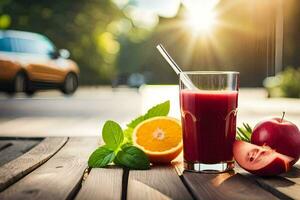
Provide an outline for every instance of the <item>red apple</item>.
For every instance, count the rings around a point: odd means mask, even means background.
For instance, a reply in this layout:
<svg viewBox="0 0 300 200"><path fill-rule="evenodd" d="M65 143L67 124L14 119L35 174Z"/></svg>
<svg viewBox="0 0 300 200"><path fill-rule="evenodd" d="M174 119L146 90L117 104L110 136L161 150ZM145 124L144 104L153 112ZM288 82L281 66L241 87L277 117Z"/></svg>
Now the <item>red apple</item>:
<svg viewBox="0 0 300 200"><path fill-rule="evenodd" d="M292 167L291 163L294 159L290 157L279 153L266 146L258 146L244 141L236 140L233 145L233 151L234 157L237 163L243 168L249 172L257 175L264 176L268 176L277 175L288 171Z"/></svg>
<svg viewBox="0 0 300 200"><path fill-rule="evenodd" d="M276 151L280 153L294 158L293 164L299 159L300 153L300 133L296 125L286 120L282 118L274 118L262 121L256 125L253 131L251 138L251 143L261 146L266 145L270 147Z"/></svg>

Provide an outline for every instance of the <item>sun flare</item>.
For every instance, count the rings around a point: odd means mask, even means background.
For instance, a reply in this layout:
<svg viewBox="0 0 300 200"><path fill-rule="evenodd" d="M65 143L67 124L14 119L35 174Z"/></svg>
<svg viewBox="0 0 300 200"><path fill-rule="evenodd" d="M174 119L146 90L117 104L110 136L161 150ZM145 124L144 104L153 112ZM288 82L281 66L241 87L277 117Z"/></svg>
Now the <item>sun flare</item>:
<svg viewBox="0 0 300 200"><path fill-rule="evenodd" d="M206 8L208 9L195 10L191 10L187 11L186 16L186 23L193 33L206 33L210 32L216 23L216 14L214 10L212 9Z"/></svg>

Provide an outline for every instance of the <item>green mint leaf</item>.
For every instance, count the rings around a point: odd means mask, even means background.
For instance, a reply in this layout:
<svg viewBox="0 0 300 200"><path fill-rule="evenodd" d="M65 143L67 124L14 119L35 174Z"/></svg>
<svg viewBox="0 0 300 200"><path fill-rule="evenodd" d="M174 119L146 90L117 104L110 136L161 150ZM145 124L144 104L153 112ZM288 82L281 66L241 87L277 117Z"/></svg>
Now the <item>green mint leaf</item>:
<svg viewBox="0 0 300 200"><path fill-rule="evenodd" d="M127 128L123 131L125 138L127 141L125 142L132 142L132 138L133 128L127 127L129 128Z"/></svg>
<svg viewBox="0 0 300 200"><path fill-rule="evenodd" d="M127 127L132 128L132 129L136 127L139 123L145 120L144 117L144 115L143 115L141 116L140 116L133 120L128 124L127 123Z"/></svg>
<svg viewBox="0 0 300 200"><path fill-rule="evenodd" d="M131 142L126 142L128 143L124 143L121 147L121 149L123 149L130 146L133 146L133 143Z"/></svg>
<svg viewBox="0 0 300 200"><path fill-rule="evenodd" d="M128 124L127 123L127 127L134 129L138 124L145 120L153 117L162 116L167 116L169 112L170 108L170 101L168 100L149 109L148 112L144 115L140 116L137 118L133 120Z"/></svg>
<svg viewBox="0 0 300 200"><path fill-rule="evenodd" d="M169 112L170 108L170 101L168 101L170 100L166 101L153 107L150 109L148 111L145 115L144 118L147 119L154 117L161 116L167 116Z"/></svg>
<svg viewBox="0 0 300 200"><path fill-rule="evenodd" d="M138 169L142 170L149 169L150 167L150 163L148 158L146 154L140 149L134 146L128 146L130 147L126 147L120 151L118 153L115 160L116 160L117 163L122 165L131 169Z"/></svg>
<svg viewBox="0 0 300 200"><path fill-rule="evenodd" d="M121 162L116 158L118 157L115 157L113 161L115 165L122 166Z"/></svg>
<svg viewBox="0 0 300 200"><path fill-rule="evenodd" d="M112 150L116 150L122 143L124 139L124 135L122 130L119 124L113 121L109 121L111 120L107 121L106 121L103 127L102 131L102 135L103 139L106 144L107 147Z"/></svg>
<svg viewBox="0 0 300 200"><path fill-rule="evenodd" d="M105 147L100 147L94 151L90 156L88 162L88 166L94 168L100 167L104 167L113 161L115 157L115 152Z"/></svg>

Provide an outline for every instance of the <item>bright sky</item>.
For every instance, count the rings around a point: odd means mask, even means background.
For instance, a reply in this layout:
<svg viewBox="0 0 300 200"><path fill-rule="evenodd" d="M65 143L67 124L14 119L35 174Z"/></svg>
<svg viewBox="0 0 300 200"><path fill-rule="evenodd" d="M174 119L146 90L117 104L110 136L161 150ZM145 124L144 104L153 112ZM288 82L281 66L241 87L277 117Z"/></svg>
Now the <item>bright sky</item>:
<svg viewBox="0 0 300 200"><path fill-rule="evenodd" d="M173 17L177 14L179 7L181 3L185 6L190 14L187 20L189 25L196 27L196 29L204 29L209 27L213 22L215 15L211 12L215 6L219 3L220 0L112 0L119 8L124 10L125 14L132 19L136 26L145 27L151 28L158 24L158 16L170 18ZM199 13L203 13L200 16Z"/></svg>

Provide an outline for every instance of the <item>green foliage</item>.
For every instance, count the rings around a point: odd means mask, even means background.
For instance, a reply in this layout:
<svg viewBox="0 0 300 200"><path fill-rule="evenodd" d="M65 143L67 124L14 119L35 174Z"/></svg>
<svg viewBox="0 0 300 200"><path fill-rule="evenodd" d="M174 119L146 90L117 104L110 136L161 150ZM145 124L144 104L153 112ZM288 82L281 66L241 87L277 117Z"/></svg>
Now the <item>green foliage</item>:
<svg viewBox="0 0 300 200"><path fill-rule="evenodd" d="M136 147L132 147L132 143L123 143L124 138L124 134L119 124L113 121L106 121L102 130L102 135L103 139L106 144L101 146L92 153L89 158L88 163L89 167L97 168L98 167L104 167L113 162L118 165L134 169L149 169L150 165L147 155L141 150ZM134 161L131 160L134 159Z"/></svg>
<svg viewBox="0 0 300 200"><path fill-rule="evenodd" d="M36 32L46 35L60 48L65 48L71 51L71 58L77 62L81 70L80 80L81 84L108 84L118 74L125 76L135 73L144 73L147 83L154 84L173 84L178 82L178 77L159 54L155 48L158 43L163 43L176 62L185 70L232 70L241 72L241 86L260 86L266 70L266 62L269 58L269 52L255 53L260 46L251 45L246 48L242 44L250 44L257 40L256 30L261 30L263 23L252 23L252 15L263 15L264 10L248 9L252 1L245 1L230 6L228 12L219 12L231 1L220 1L215 11L220 13L219 18L226 23L239 27L248 27L240 30L225 29L221 26L215 27L209 40L200 35L196 37L190 28L186 27L186 10L183 5L180 9L177 16L173 18L160 17L158 26L153 29L141 28L136 26L128 13L134 8L124 6L122 11L110 0L86 0L82 1L62 0L0 0L0 28L12 29ZM297 52L293 47L297 48L299 42L295 42L298 37L297 20L300 17L296 16L295 20L291 19L291 30L287 31L285 50L284 60L289 64L291 59L297 61ZM294 86L287 83L283 90L289 91L281 95L295 96L295 92L290 92ZM271 34L267 31L262 31L259 38L269 38ZM136 1L122 1L122 3L134 5ZM294 55L290 59L289 54Z"/></svg>
<svg viewBox="0 0 300 200"><path fill-rule="evenodd" d="M11 23L11 19L9 15L0 15L0 29L4 29L8 27L9 27L9 26Z"/></svg>
<svg viewBox="0 0 300 200"><path fill-rule="evenodd" d="M105 143L108 148L113 150L118 148L123 142L124 138L124 135L122 129L118 123L108 120L110 121L106 121L102 130L102 136Z"/></svg>
<svg viewBox="0 0 300 200"><path fill-rule="evenodd" d="M251 140L251 135L253 131L249 124L245 123L243 123L243 127L237 127L237 133L236 137L238 140L247 141L245 142L250 142Z"/></svg>
<svg viewBox="0 0 300 200"><path fill-rule="evenodd" d="M140 116L131 121L128 125L127 123L127 127L131 128L132 129L136 127L139 123L145 120L145 118L143 114L142 116Z"/></svg>
<svg viewBox="0 0 300 200"><path fill-rule="evenodd" d="M132 143L132 134L134 129L129 127L128 127L125 129L124 130L125 141L128 143Z"/></svg>
<svg viewBox="0 0 300 200"><path fill-rule="evenodd" d="M168 100L149 109L147 113L144 115L140 116L133 120L128 124L127 123L127 127L134 129L138 124L147 119L149 119L153 117L162 116L167 116L169 112L170 108L170 101Z"/></svg>
<svg viewBox="0 0 300 200"><path fill-rule="evenodd" d="M124 131L124 133L128 142L132 142L132 134L134 129L137 125L145 120L149 119L153 117L162 116L167 116L169 112L170 108L170 101L168 100L153 107L149 109L145 115L142 115L138 117L133 120L128 124L127 123L127 127Z"/></svg>
<svg viewBox="0 0 300 200"><path fill-rule="evenodd" d="M42 0L38 1L26 0L1 0L0 5L0 24L1 28L13 29L17 30L37 32L46 35L54 42L58 49L65 48L71 52L71 59L75 60L79 66L81 72L80 81L84 84L92 84L109 83L116 70L115 65L115 61L118 54L119 46L116 36L111 33L107 30L111 22L120 20L124 17L122 12L109 0L88 0L82 1L62 0Z"/></svg>
<svg viewBox="0 0 300 200"><path fill-rule="evenodd" d="M95 150L90 156L88 162L89 167L94 167L92 168L100 167L104 167L114 160L115 156L115 152L109 149L104 146L102 146Z"/></svg>
<svg viewBox="0 0 300 200"><path fill-rule="evenodd" d="M167 116L169 112L170 108L170 101L168 100L149 109L147 113L144 116L145 119L148 119L153 117L162 116Z"/></svg>
<svg viewBox="0 0 300 200"><path fill-rule="evenodd" d="M291 67L289 67L285 69L285 70L274 77L270 77L268 78L264 81L264 85L268 91L270 97L275 97L280 96L285 97L296 98L300 98L300 68L296 69Z"/></svg>
<svg viewBox="0 0 300 200"><path fill-rule="evenodd" d="M121 151L117 154L117 163L120 163L129 168L134 169L143 169L141 170L149 169L150 165L149 159L148 158L143 151L138 148L134 146L128 146L130 147L126 147Z"/></svg>
<svg viewBox="0 0 300 200"><path fill-rule="evenodd" d="M288 68L288 69L284 71L281 75L281 81L280 88L283 92L285 97L300 98L300 69L298 68L299 69Z"/></svg>
<svg viewBox="0 0 300 200"><path fill-rule="evenodd" d="M149 109L146 114L141 116L137 118L127 125L127 128L123 131L118 123L110 120L106 121L102 129L102 137L105 144L97 149L90 155L88 163L89 167L104 167L113 162L117 165L127 167L133 169L149 169L150 165L149 160L147 156L143 151L138 148L133 146L132 139L132 134L134 129L138 124L147 119L158 116L164 116L168 115L170 108L170 101L166 101L156 105Z"/></svg>

